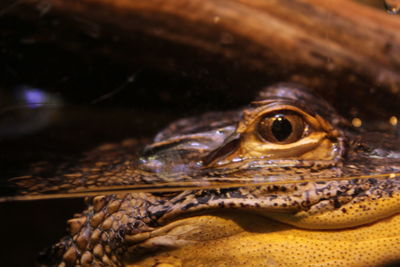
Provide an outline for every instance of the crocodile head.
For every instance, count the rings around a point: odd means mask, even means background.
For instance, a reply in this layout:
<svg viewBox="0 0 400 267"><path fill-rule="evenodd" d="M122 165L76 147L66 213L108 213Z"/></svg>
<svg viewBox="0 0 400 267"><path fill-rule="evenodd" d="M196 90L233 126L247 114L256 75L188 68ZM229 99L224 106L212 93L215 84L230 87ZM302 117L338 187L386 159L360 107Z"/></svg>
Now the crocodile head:
<svg viewBox="0 0 400 267"><path fill-rule="evenodd" d="M180 220L168 225L165 231L146 241L146 246L182 247L171 254L166 253L147 259L141 263L166 262L175 265L201 265L228 264L248 266L296 266L310 264L332 264L336 266L354 266L377 265L400 259L399 231L395 230L399 225L400 200L399 195L400 185L398 175L400 166L399 139L395 136L382 133L367 132L353 127L325 101L306 88L291 84L279 84L264 89L248 108L236 112L207 114L199 118L184 119L173 124L157 136L154 143L148 146L137 167L169 180L185 179L205 186L216 184L237 184L235 188L191 192L189 196L175 198L183 202L174 205L174 210L162 211L158 221L176 220L176 216L183 212L211 209L233 208L251 212L287 224L282 225L251 215L218 213L212 216L201 216ZM159 207L154 210L154 215L164 209ZM192 251L199 253L204 257L195 257ZM211 241L203 241L204 236L208 236ZM298 228L288 228L287 223ZM178 240L187 246L178 245ZM173 233L171 224L175 226Z"/></svg>
<svg viewBox="0 0 400 267"><path fill-rule="evenodd" d="M239 186L228 193L224 204L234 207L244 207L269 216L276 212L301 211L307 214L307 220L278 215L274 217L303 228L325 229L347 227L368 223L382 217L386 217L398 212L398 204L389 211L376 210L355 216L349 214L344 206L360 202L366 203L367 199L385 199L397 193L399 187L397 175L400 169L400 145L396 136L380 133L365 132L354 128L325 101L308 89L298 85L281 83L264 89L248 108L234 112L222 113L210 113L198 118L184 119L173 124L157 136L154 143L148 146L136 165L138 169L157 175L161 181L187 181L205 186L219 184L232 188L233 184ZM209 196L207 204L211 206L220 205L221 194L217 197ZM315 214L329 214L335 212L331 217L322 220ZM195 210L197 205L191 202L190 209ZM311 213L317 217L311 221ZM241 184L247 185L240 189Z"/></svg>
<svg viewBox="0 0 400 267"><path fill-rule="evenodd" d="M295 265L329 263L335 265L351 266L376 265L399 259L400 218L396 215L400 212L400 155L399 138L389 134L365 132L354 128L325 101L306 88L298 85L282 83L265 88L250 106L242 110L209 113L199 117L179 120L160 132L137 158L131 153L134 142L93 150L73 167L57 169L55 177L47 178L39 173L13 180L22 189L20 199L31 199L62 196L102 195L90 199L88 209L69 221L70 235L51 248L49 262L68 266L97 264L101 266L122 265L128 262L137 262L139 254L160 247L176 250L140 264L154 266L155 262L169 262L169 257L178 258L176 265L216 265L229 262L234 265ZM247 244L248 250L242 250L234 244ZM199 257L190 251L199 251L209 256ZM302 252L296 257L290 257L293 250ZM321 257L313 256L316 249L321 250ZM361 259L368 252L371 256ZM377 247L372 254L371 247Z"/></svg>

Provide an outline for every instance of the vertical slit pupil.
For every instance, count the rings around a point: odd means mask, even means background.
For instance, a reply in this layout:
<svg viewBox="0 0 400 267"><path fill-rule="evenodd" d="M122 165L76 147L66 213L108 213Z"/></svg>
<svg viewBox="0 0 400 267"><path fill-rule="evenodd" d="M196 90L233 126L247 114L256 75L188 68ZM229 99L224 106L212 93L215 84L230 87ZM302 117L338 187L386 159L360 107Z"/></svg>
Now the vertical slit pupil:
<svg viewBox="0 0 400 267"><path fill-rule="evenodd" d="M289 120L287 119L282 115L277 115L279 116L276 116L272 124L271 131L275 138L280 142L285 140L291 135L292 131L292 126Z"/></svg>

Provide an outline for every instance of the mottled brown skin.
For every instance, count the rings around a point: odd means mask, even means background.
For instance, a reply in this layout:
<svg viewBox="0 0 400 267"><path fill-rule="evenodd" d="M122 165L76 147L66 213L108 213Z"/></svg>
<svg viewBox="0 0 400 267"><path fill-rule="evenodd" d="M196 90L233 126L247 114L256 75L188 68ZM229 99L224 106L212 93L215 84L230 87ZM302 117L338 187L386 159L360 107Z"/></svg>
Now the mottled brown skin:
<svg viewBox="0 0 400 267"><path fill-rule="evenodd" d="M152 143L145 147L141 154L135 156L139 144L135 141L127 141L119 145L103 146L89 153L78 163L60 167L54 171L56 175L49 179L43 175L45 167L37 168L34 175L15 179L15 183L23 189L20 193L24 197L41 198L56 193L62 196L104 194L87 199L88 209L68 221L69 235L65 237L42 257L43 266L121 266L133 264L149 253L161 247L184 247L176 252L180 260L168 264L179 267L188 253L184 246L177 241L170 246L148 241L155 236L162 236L166 228L184 225L202 228L204 242L210 234L210 246L216 242L215 231L198 222L204 220L224 224L217 217L195 217L198 212L235 212L256 214L281 222L280 227L293 229L290 236L316 232L305 230L299 232L288 224L302 229L327 230L333 231L361 227L396 216L400 210L400 180L396 173L400 171L400 142L396 137L378 133L365 133L351 128L349 123L338 115L329 104L304 87L291 84L280 84L263 89L254 103L245 109L231 112L209 113L197 118L183 119L172 124L157 135ZM299 139L286 144L269 142L259 136L257 125L263 116L289 110L302 115L306 129ZM218 253L205 256L206 262L186 261L186 266L222 264L211 260ZM241 232L250 233L236 223L240 218L230 215L226 229L242 229ZM379 264L400 259L400 255L389 252L390 258L385 254ZM274 261L278 265L304 265L300 258L289 263ZM274 243L279 237L267 235L263 240L263 244ZM229 240L218 236L223 247L230 247ZM260 261L254 260L241 265L261 266ZM168 256L163 254L161 262L169 263ZM220 235L232 236L231 230L227 230ZM237 250L244 258L250 252ZM247 239L242 236L235 240L240 243ZM153 266L154 262L150 263L142 262L143 266ZM391 246L400 246L397 238ZM314 260L308 259L306 264L315 264ZM270 253L274 252L263 247L264 251ZM152 190L151 188L166 188L161 190ZM239 261L230 263L240 265ZM182 216L191 218L182 220Z"/></svg>

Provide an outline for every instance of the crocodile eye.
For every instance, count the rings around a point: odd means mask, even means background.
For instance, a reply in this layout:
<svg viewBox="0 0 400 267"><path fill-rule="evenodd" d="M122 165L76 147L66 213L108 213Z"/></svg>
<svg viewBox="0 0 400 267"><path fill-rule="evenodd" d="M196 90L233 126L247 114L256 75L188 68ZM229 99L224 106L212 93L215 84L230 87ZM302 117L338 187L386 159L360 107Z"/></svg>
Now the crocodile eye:
<svg viewBox="0 0 400 267"><path fill-rule="evenodd" d="M259 122L257 129L259 136L265 141L273 143L282 144L286 144L295 142L299 140L303 135L305 128L304 122L302 117L298 114L293 112L278 112L280 113L273 112L275 113L265 115Z"/></svg>

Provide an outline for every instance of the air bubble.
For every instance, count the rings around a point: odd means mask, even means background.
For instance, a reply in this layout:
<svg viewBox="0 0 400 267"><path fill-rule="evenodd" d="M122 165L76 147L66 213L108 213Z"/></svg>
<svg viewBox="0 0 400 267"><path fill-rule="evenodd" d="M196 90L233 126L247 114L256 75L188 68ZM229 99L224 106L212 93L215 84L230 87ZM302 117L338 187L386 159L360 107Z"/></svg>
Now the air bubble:
<svg viewBox="0 0 400 267"><path fill-rule="evenodd" d="M398 15L400 14L400 0L384 0L384 3L386 10L389 14Z"/></svg>
<svg viewBox="0 0 400 267"><path fill-rule="evenodd" d="M394 126L397 126L398 122L398 118L395 116L391 116L389 120L389 122L392 126L396 127Z"/></svg>
<svg viewBox="0 0 400 267"><path fill-rule="evenodd" d="M361 127L362 125L362 121L361 119L356 117L357 118L353 118L352 121L352 125L357 128Z"/></svg>

